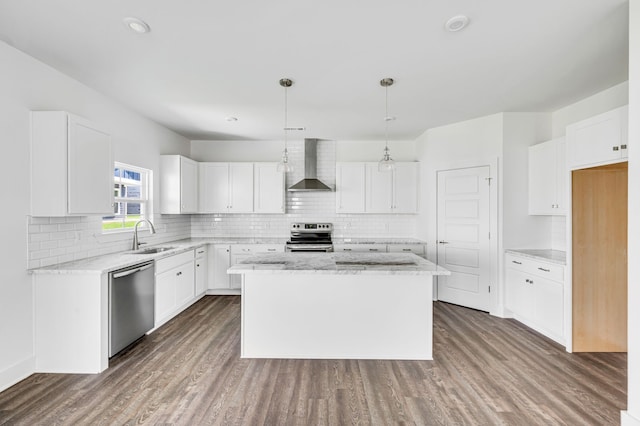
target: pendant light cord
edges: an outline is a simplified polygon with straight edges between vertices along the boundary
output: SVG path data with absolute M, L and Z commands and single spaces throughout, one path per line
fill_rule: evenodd
M 284 101 L 285 106 L 284 127 L 285 148 L 284 152 L 287 153 L 288 131 L 288 123 L 287 119 L 288 115 L 288 98 L 287 96 L 288 88 L 289 87 L 285 86 L 284 95 L 285 100 Z
M 385 118 L 384 116 L 385 124 L 385 150 L 388 150 L 388 123 L 389 119 L 388 110 L 388 86 L 389 85 L 385 86 Z

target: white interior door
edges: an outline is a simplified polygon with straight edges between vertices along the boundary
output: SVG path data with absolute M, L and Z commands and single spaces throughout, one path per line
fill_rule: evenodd
M 438 276 L 438 299 L 444 301 L 488 312 L 490 308 L 489 287 L 491 270 L 490 241 L 490 166 L 441 171 L 437 173 L 438 190 L 437 195 L 437 263 L 451 271 L 451 276 Z

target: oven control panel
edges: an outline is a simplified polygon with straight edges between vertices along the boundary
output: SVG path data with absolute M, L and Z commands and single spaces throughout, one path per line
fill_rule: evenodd
M 316 231 L 331 232 L 333 227 L 331 223 L 291 223 L 291 231 Z

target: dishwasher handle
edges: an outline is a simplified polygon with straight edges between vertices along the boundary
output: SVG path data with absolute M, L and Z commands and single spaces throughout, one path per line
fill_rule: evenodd
M 116 273 L 113 273 L 112 277 L 115 278 L 119 278 L 133 274 L 142 271 L 149 269 L 149 268 L 153 267 L 153 263 L 148 263 L 150 264 L 143 265 L 134 269 L 131 269 Z

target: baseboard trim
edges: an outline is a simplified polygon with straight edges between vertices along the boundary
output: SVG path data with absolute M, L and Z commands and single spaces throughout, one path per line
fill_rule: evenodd
M 0 372 L 0 392 L 5 390 L 28 377 L 35 372 L 35 355 L 19 362 Z
M 640 426 L 640 419 L 637 418 L 632 416 L 626 411 L 621 411 L 621 426 Z

